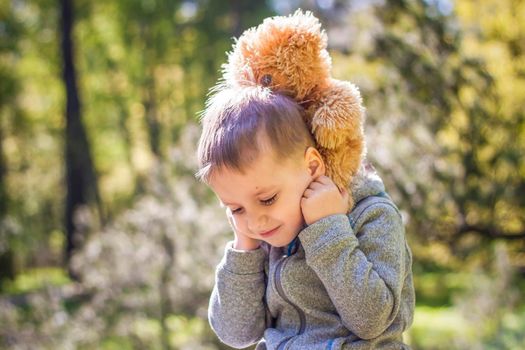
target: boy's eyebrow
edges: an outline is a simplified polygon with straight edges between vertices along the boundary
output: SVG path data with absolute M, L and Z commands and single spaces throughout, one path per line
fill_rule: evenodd
M 230 203 L 226 201 L 221 201 L 223 200 L 219 199 L 220 206 L 223 207 L 227 206 L 228 205 L 235 205 L 234 203 Z
M 270 190 L 272 190 L 276 187 L 274 186 L 267 186 L 269 187 L 264 187 L 257 191 L 254 195 L 256 196 L 262 194 L 266 192 L 270 192 Z
M 263 193 L 268 192 L 271 190 L 272 190 L 276 187 L 274 186 L 268 186 L 270 187 L 262 188 L 255 193 L 254 195 L 257 196 Z M 229 205 L 235 205 L 237 204 L 226 202 L 228 201 L 223 201 L 219 199 L 219 200 L 221 207 L 223 207 Z

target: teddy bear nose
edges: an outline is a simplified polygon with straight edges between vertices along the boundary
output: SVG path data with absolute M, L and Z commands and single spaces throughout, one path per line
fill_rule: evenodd
M 272 76 L 270 74 L 266 74 L 261 77 L 260 81 L 263 86 L 266 87 L 270 85 L 272 81 Z

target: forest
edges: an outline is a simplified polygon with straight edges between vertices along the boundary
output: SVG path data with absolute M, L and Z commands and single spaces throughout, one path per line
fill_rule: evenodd
M 525 4 L 520 0 L 268 0 L 264 1 L 220 0 L 123 0 L 101 1 L 75 0 L 14 0 L 0 2 L 0 349 L 231 349 L 219 341 L 208 324 L 207 309 L 216 267 L 233 233 L 214 193 L 194 176 L 197 169 L 196 147 L 200 133 L 199 112 L 203 110 L 208 92 L 216 84 L 236 37 L 268 17 L 291 14 L 298 8 L 314 12 L 327 32 L 333 77 L 358 85 L 366 111 L 367 157 L 383 179 L 388 192 L 401 211 L 413 257 L 416 308 L 413 323 L 403 339 L 415 350 L 468 349 L 521 349 L 525 343 Z

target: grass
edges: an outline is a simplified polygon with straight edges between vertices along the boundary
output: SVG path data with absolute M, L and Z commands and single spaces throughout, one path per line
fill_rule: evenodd
M 172 314 L 167 317 L 166 324 L 169 334 L 169 343 L 174 349 L 189 348 L 198 340 L 207 342 L 206 340 L 213 340 L 214 336 L 206 320 L 199 318 Z M 156 343 L 160 339 L 161 329 L 159 321 L 155 319 L 145 318 L 137 321 L 134 326 L 134 334 L 145 343 L 149 344 Z
M 408 334 L 411 345 L 416 349 L 438 350 L 455 349 L 455 340 L 475 336 L 476 332 L 468 322 L 460 315 L 458 311 L 451 307 L 417 306 L 414 317 L 414 322 Z
M 466 320 L 460 312 L 454 307 L 435 307 L 422 305 L 416 307 L 414 322 L 407 335 L 408 340 L 414 350 L 422 349 L 427 350 L 463 350 L 478 349 L 509 350 L 520 349 L 525 343 L 525 304 L 518 309 L 506 312 L 496 327 L 490 327 L 486 324 L 479 324 Z

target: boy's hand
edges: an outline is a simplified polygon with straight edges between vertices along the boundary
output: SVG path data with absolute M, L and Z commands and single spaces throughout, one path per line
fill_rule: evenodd
M 338 214 L 346 214 L 349 209 L 348 200 L 349 195 L 347 190 L 340 192 L 334 182 L 328 177 L 324 175 L 321 175 L 311 182 L 309 186 L 305 191 L 301 200 L 301 208 L 306 224 L 309 225 L 327 216 Z
M 227 210 L 226 212 L 228 220 L 232 229 L 234 232 L 235 238 L 233 244 L 233 248 L 239 250 L 243 250 L 245 251 L 258 249 L 262 241 L 254 239 L 243 233 L 238 230 L 235 226 L 234 220 L 233 220 L 231 211 Z

